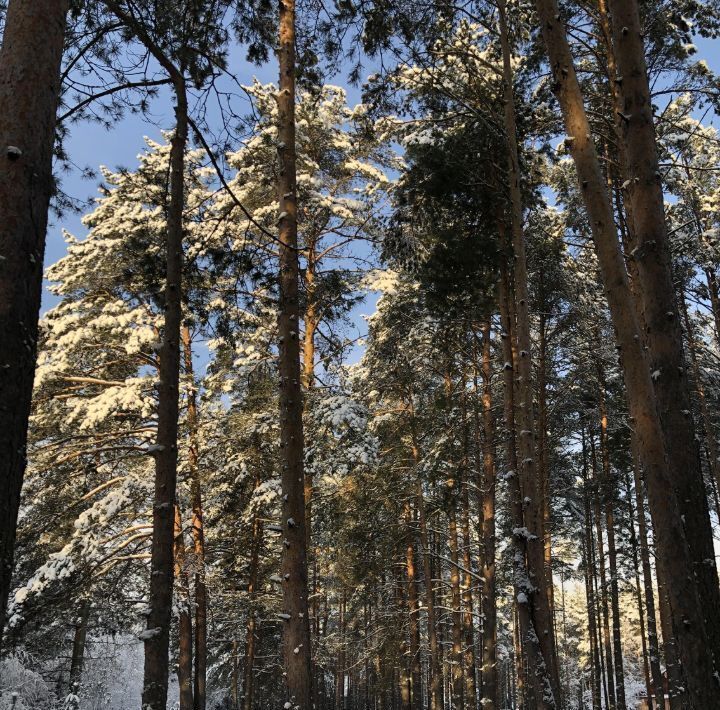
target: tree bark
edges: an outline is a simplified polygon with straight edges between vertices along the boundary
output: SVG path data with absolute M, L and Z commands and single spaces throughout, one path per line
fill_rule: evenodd
M 188 382 L 187 421 L 189 436 L 188 461 L 190 472 L 192 515 L 192 531 L 194 558 L 195 629 L 194 710 L 205 710 L 206 704 L 207 629 L 207 592 L 205 580 L 205 556 L 204 523 L 201 475 L 199 461 L 197 393 L 193 367 L 191 334 L 188 324 L 184 323 L 181 329 L 185 374 Z
M 415 474 L 415 495 L 422 552 L 423 568 L 428 634 L 428 639 L 430 650 L 430 671 L 429 694 L 430 710 L 443 710 L 443 700 L 442 675 L 435 609 L 435 596 L 425 506 L 421 475 L 418 469 L 420 458 L 416 427 L 415 415 L 411 401 L 410 426 L 411 430 L 412 452 Z
M 70 687 L 71 691 L 76 693 L 75 688 L 79 687 L 82 679 L 87 633 L 87 629 L 90 612 L 90 603 L 88 599 L 83 599 L 75 629 L 70 671 Z
M 647 698 L 653 698 L 653 688 L 651 679 L 650 662 L 646 629 L 646 617 L 640 581 L 640 566 L 637 539 L 635 528 L 635 514 L 632 502 L 632 489 L 628 474 L 625 480 L 627 510 L 629 515 L 629 528 L 632 553 L 633 568 L 635 580 L 635 591 L 640 627 L 641 645 L 643 661 L 643 672 L 646 686 Z
M 463 660 L 465 687 L 464 692 L 466 704 L 471 708 L 475 708 L 477 695 L 476 684 L 476 671 L 473 598 L 472 589 L 473 584 L 472 569 L 470 525 L 469 475 L 469 427 L 467 419 L 466 392 L 466 387 L 464 381 L 461 396 L 463 413 L 464 448 L 462 474 L 459 481 L 461 498 L 461 513 L 462 564 L 464 568 L 461 584 L 463 612 Z
M 411 683 L 411 700 L 413 707 L 419 709 L 423 707 L 420 656 L 420 632 L 418 595 L 416 574 L 412 508 L 408 502 L 404 515 L 407 533 L 407 542 L 405 548 L 405 553 L 407 588 L 407 604 L 409 628 L 409 644 Z
M 518 358 L 514 351 L 512 298 L 510 292 L 509 272 L 506 256 L 501 261 L 501 277 L 499 281 L 499 301 L 501 320 L 504 364 L 503 368 L 504 382 L 504 409 L 506 436 L 509 496 L 510 519 L 513 526 L 512 540 L 514 549 L 513 562 L 513 585 L 519 642 L 516 646 L 516 662 L 518 669 L 519 694 L 524 697 L 526 690 L 523 661 L 527 660 L 533 696 L 537 710 L 544 710 L 557 707 L 556 697 L 543 656 L 534 622 L 533 612 L 529 600 L 535 588 L 528 571 L 526 540 L 528 536 L 523 520 L 523 495 L 517 468 L 518 460 L 517 456 L 514 396 L 514 367 Z M 500 235 L 500 242 L 507 251 L 504 223 L 500 219 L 497 224 Z M 540 551 L 542 556 L 542 548 L 538 545 Z
M 483 437 L 483 477 L 481 490 L 482 500 L 482 544 L 483 548 L 482 587 L 482 707 L 488 710 L 494 710 L 499 707 L 497 675 L 497 612 L 496 589 L 496 534 L 495 511 L 496 476 L 494 444 L 495 436 L 495 424 L 492 408 L 492 396 L 491 327 L 488 318 L 482 325 L 482 374 L 483 382 L 482 403 Z
M 605 519 L 608 544 L 608 559 L 610 578 L 610 594 L 613 622 L 612 630 L 616 704 L 619 710 L 626 710 L 623 659 L 621 639 L 617 559 L 617 553 L 615 539 L 615 525 L 613 505 L 613 496 L 617 487 L 611 473 L 606 396 L 606 388 L 604 372 L 598 360 L 598 364 L 600 431 L 600 444 L 602 468 L 602 481 L 601 486 L 605 512 Z
M 452 662 L 452 701 L 454 709 L 461 710 L 465 708 L 464 687 L 463 628 L 461 601 L 457 519 L 457 480 L 450 480 L 448 484 L 450 498 L 448 516 L 448 540 L 451 561 L 450 572 L 450 581 L 452 620 Z
M 517 418 L 520 429 L 517 440 L 524 526 L 529 532 L 526 542 L 527 567 L 532 588 L 529 593 L 528 601 L 532 608 L 533 621 L 555 704 L 560 704 L 560 685 L 553 624 L 553 616 L 547 587 L 552 581 L 545 578 L 545 562 L 542 494 L 536 456 L 533 396 L 528 280 L 523 227 L 523 210 L 520 179 L 519 153 L 515 110 L 511 53 L 504 0 L 497 2 L 503 64 L 504 118 L 507 148 L 511 235 L 514 260 L 514 271 L 517 360 L 515 364 L 515 375 L 517 379 Z
M 345 694 L 346 662 L 345 644 L 346 608 L 346 592 L 343 590 L 338 609 L 339 617 L 339 645 L 337 657 L 335 692 L 335 710 L 345 710 Z
M 585 431 L 584 425 L 582 431 L 583 485 L 584 519 L 583 552 L 585 567 L 585 578 L 589 642 L 590 650 L 592 710 L 601 710 L 601 696 L 602 674 L 597 629 L 596 606 L 594 588 L 594 581 L 595 575 L 593 550 L 590 482 L 588 474 L 588 461 Z
M 296 710 L 310 710 L 312 699 L 311 649 L 308 600 L 307 540 L 305 526 L 303 414 L 303 399 L 301 385 L 299 341 L 299 276 L 297 226 L 296 148 L 295 139 L 295 0 L 281 0 L 279 6 L 279 39 L 278 146 L 279 168 L 277 180 L 279 203 L 279 239 L 280 245 L 278 334 L 279 338 L 281 481 L 283 500 L 282 510 L 284 534 L 282 564 L 284 621 L 282 646 L 287 700 Z
M 52 165 L 56 115 L 60 91 L 60 73 L 69 0 L 11 0 L 6 14 L 0 59 L 0 415 L 3 423 L 0 429 L 0 643 L 5 622 L 6 604 L 10 590 L 20 494 L 26 465 L 27 432 L 37 351 L 38 319 L 41 301 L 43 265 L 49 204 L 54 187 Z
M 701 609 L 708 611 L 703 618 L 715 669 L 720 668 L 720 618 L 708 610 L 720 608 L 720 589 L 714 555 L 712 530 L 690 404 L 690 391 L 684 358 L 682 332 L 672 273 L 670 248 L 665 217 L 663 193 L 659 169 L 650 90 L 637 0 L 609 0 L 615 51 L 621 80 L 618 84 L 622 107 L 616 118 L 625 146 L 627 157 L 628 202 L 631 206 L 636 243 L 631 256 L 637 266 L 640 298 L 646 327 L 645 335 L 661 421 L 665 435 L 667 456 L 672 483 L 677 492 L 691 559 L 697 580 Z M 711 671 L 704 680 L 720 698 L 718 682 Z
M 263 523 L 258 512 L 253 518 L 248 584 L 248 605 L 246 631 L 243 688 L 243 710 L 252 710 L 254 701 L 254 670 L 257 642 L 258 629 L 257 618 L 258 610 L 256 605 L 257 587 L 259 572 L 259 562 L 263 536 Z M 256 490 L 260 484 L 260 478 L 259 471 L 256 471 L 254 486 Z
M 667 467 L 665 444 L 650 369 L 643 350 L 624 265 L 615 230 L 614 215 L 603 180 L 565 30 L 556 0 L 535 0 L 554 80 L 554 90 L 559 100 L 584 202 L 586 207 L 621 356 L 630 413 L 637 433 L 639 451 L 648 482 L 648 494 L 656 538 L 659 563 L 672 577 L 669 593 L 673 614 L 684 622 L 677 626 L 678 647 L 688 676 L 689 699 L 699 707 L 709 707 L 720 704 L 720 694 L 713 681 L 714 665 L 706 650 L 710 647 L 689 547 L 681 516 L 681 509 L 675 489 L 676 482 Z
M 153 505 L 153 525 L 149 603 L 150 607 L 144 641 L 145 647 L 144 680 L 142 697 L 143 707 L 149 710 L 165 710 L 167 702 L 169 633 L 172 609 L 174 558 L 174 511 L 177 477 L 181 309 L 183 254 L 184 165 L 187 136 L 187 102 L 184 80 L 179 76 L 174 76 L 176 128 L 171 140 L 170 163 L 170 196 L 167 213 L 166 253 L 165 313 L 159 368 L 157 443 L 155 449 L 155 485 Z
M 193 710 L 193 683 L 192 676 L 193 660 L 192 656 L 193 642 L 192 620 L 190 606 L 191 602 L 190 597 L 189 580 L 186 568 L 186 554 L 180 509 L 176 503 L 175 508 L 175 563 L 176 597 L 178 612 L 178 639 L 179 643 L 177 672 L 179 689 L 180 710 Z
M 593 500 L 595 528 L 597 544 L 597 564 L 600 582 L 600 598 L 602 629 L 605 657 L 606 679 L 608 690 L 608 707 L 612 710 L 616 707 L 616 693 L 614 669 L 610 627 L 610 613 L 608 599 L 608 591 L 603 534 L 603 528 L 601 508 L 601 488 L 597 468 L 596 452 L 593 433 L 590 431 L 590 439 L 591 461 L 593 476 Z

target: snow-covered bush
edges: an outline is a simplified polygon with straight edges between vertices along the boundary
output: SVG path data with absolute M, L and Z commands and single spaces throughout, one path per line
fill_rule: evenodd
M 53 699 L 49 687 L 41 675 L 29 668 L 33 660 L 26 656 L 18 654 L 9 656 L 0 662 L 0 710 L 51 710 Z

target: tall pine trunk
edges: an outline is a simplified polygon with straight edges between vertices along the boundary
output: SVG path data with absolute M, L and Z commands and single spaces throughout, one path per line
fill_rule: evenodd
M 257 511 L 253 517 L 248 584 L 248 602 L 245 647 L 243 686 L 243 710 L 252 710 L 254 699 L 254 669 L 259 629 L 258 622 L 257 589 L 259 570 L 260 551 L 262 546 L 263 536 L 263 523 L 260 515 Z M 255 492 L 260 485 L 260 473 L 256 470 L 254 485 Z
M 622 107 L 616 118 L 627 154 L 627 201 L 631 206 L 635 240 L 632 256 L 638 275 L 640 300 L 646 327 L 645 335 L 661 421 L 666 437 L 666 449 L 672 483 L 677 492 L 691 559 L 697 580 L 701 607 L 706 610 L 720 609 L 720 590 L 714 554 L 712 531 L 690 404 L 689 386 L 684 357 L 681 324 L 673 280 L 670 248 L 665 218 L 663 193 L 659 168 L 650 90 L 637 0 L 609 0 L 615 52 L 621 79 L 618 83 Z M 714 655 L 715 670 L 720 669 L 720 617 L 708 611 L 704 616 L 709 651 Z M 704 681 L 718 691 L 718 683 L 711 672 Z
M 597 459 L 593 432 L 590 436 L 591 459 L 593 475 L 593 511 L 595 526 L 597 558 L 597 565 L 600 583 L 600 603 L 605 665 L 607 670 L 606 677 L 609 701 L 608 707 L 612 710 L 616 707 L 616 691 L 610 625 L 610 609 L 608 595 L 608 587 L 605 548 L 603 534 L 603 517 L 601 511 L 601 503 L 602 489 L 597 470 Z
M 689 698 L 699 707 L 711 707 L 720 703 L 720 695 L 713 679 L 714 663 L 708 656 L 709 641 L 689 547 L 681 516 L 681 509 L 674 486 L 675 482 L 667 466 L 665 444 L 649 364 L 645 356 L 615 227 L 614 216 L 590 130 L 565 30 L 556 0 L 535 0 L 554 80 L 554 89 L 560 104 L 568 136 L 567 140 L 575 165 L 592 232 L 621 356 L 630 414 L 634 422 L 639 451 L 648 482 L 648 495 L 657 543 L 658 561 L 671 579 L 668 591 L 674 617 L 684 621 L 676 627 L 678 646 L 688 681 Z
M 482 376 L 483 380 L 482 403 L 483 438 L 483 475 L 481 491 L 482 501 L 482 545 L 483 549 L 482 586 L 482 704 L 488 710 L 494 710 L 499 707 L 498 686 L 497 651 L 496 545 L 495 501 L 496 477 L 494 444 L 495 436 L 495 423 L 492 409 L 491 366 L 491 326 L 489 318 L 482 325 Z
M 517 359 L 514 364 L 517 389 L 516 411 L 519 428 L 517 435 L 519 474 L 523 493 L 522 502 L 524 527 L 529 533 L 525 541 L 528 574 L 531 585 L 528 590 L 528 603 L 532 608 L 533 623 L 555 703 L 560 704 L 560 685 L 555 643 L 552 608 L 548 592 L 551 581 L 546 579 L 542 489 L 536 452 L 533 389 L 532 355 L 530 329 L 528 277 L 523 226 L 523 211 L 517 130 L 515 111 L 511 49 L 505 9 L 505 0 L 500 0 L 497 4 L 502 55 L 503 59 L 504 117 L 506 139 L 510 204 L 510 218 L 514 271 Z
M 435 593 L 433 579 L 424 497 L 421 474 L 419 470 L 420 456 L 417 437 L 415 414 L 410 401 L 410 422 L 413 464 L 415 479 L 415 496 L 421 544 L 428 633 L 428 640 L 430 651 L 430 658 L 429 706 L 430 710 L 443 710 L 443 698 L 442 675 L 435 608 Z
M 534 700 L 537 710 L 544 710 L 557 707 L 549 672 L 544 660 L 529 600 L 535 588 L 529 574 L 527 558 L 527 532 L 523 517 L 523 495 L 518 472 L 514 396 L 514 372 L 517 359 L 513 344 L 513 306 L 507 262 L 507 248 L 504 223 L 500 220 L 497 225 L 500 235 L 500 242 L 505 248 L 505 254 L 501 260 L 501 274 L 498 298 L 500 307 L 504 364 L 503 368 L 504 384 L 504 409 L 507 455 L 510 520 L 513 527 L 512 540 L 514 549 L 513 560 L 513 588 L 515 600 L 517 638 L 515 657 L 520 695 L 523 699 L 527 689 L 523 667 L 525 660 L 531 671 L 528 675 Z
M 619 710 L 625 710 L 626 706 L 624 682 L 624 673 L 620 621 L 617 557 L 613 500 L 617 486 L 612 477 L 610 459 L 605 377 L 602 365 L 598 363 L 600 431 L 600 445 L 602 469 L 601 485 L 608 545 L 608 562 L 610 577 L 610 597 L 613 622 L 612 629 L 616 703 Z
M 52 164 L 56 115 L 60 91 L 60 72 L 69 0 L 11 0 L 6 14 L 0 60 L 0 416 L 2 423 L 0 430 L 0 643 L 5 621 L 6 605 L 11 583 L 15 539 L 21 489 L 26 465 L 27 431 L 37 350 L 38 319 L 41 301 L 43 265 L 49 204 L 53 189 Z
M 197 394 L 193 365 L 191 336 L 188 324 L 184 323 L 181 329 L 185 375 L 188 383 L 187 420 L 189 435 L 188 461 L 190 473 L 192 516 L 192 533 L 195 571 L 194 579 L 195 611 L 195 641 L 194 646 L 195 656 L 194 679 L 194 710 L 205 710 L 206 704 L 207 627 L 207 592 L 205 580 L 205 556 L 204 519 L 202 497 L 202 485 L 199 461 Z
M 279 205 L 279 240 L 280 244 L 278 333 L 279 337 L 281 486 L 282 490 L 282 524 L 284 532 L 281 574 L 283 581 L 283 617 L 282 652 L 287 701 L 298 710 L 310 710 L 312 699 L 311 651 L 308 599 L 307 539 L 305 527 L 304 452 L 303 429 L 303 399 L 301 385 L 299 340 L 299 273 L 297 227 L 296 147 L 295 138 L 295 0 L 281 0 L 279 6 L 279 39 L 278 146 L 279 168 L 277 182 Z
M 175 504 L 175 568 L 176 590 L 176 604 L 178 611 L 178 666 L 177 670 L 179 691 L 180 710 L 193 710 L 193 683 L 192 676 L 193 660 L 192 656 L 193 636 L 189 582 L 186 566 L 186 551 L 180 511 L 179 506 Z
M 153 504 L 153 523 L 149 609 L 144 637 L 145 654 L 142 702 L 146 710 L 165 710 L 167 702 L 169 637 L 172 608 L 174 561 L 174 511 L 177 477 L 180 354 L 181 303 L 183 256 L 184 165 L 187 136 L 187 102 L 184 80 L 177 75 L 174 79 L 176 104 L 175 110 L 176 126 L 171 142 L 170 161 L 170 195 L 167 211 L 165 305 L 164 323 L 159 365 L 157 442 L 155 448 L 155 482 Z

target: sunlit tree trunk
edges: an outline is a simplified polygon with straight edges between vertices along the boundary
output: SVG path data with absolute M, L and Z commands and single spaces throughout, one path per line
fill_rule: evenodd
M 610 627 L 610 611 L 608 599 L 608 590 L 603 532 L 603 517 L 601 511 L 601 488 L 597 468 L 597 462 L 594 437 L 591 431 L 590 436 L 591 460 L 593 476 L 593 510 L 595 526 L 597 558 L 597 564 L 600 582 L 600 596 L 602 629 L 605 658 L 606 678 L 608 689 L 609 708 L 616 708 L 616 695 Z

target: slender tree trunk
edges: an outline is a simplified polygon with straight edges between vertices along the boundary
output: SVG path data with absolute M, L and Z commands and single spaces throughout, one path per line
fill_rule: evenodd
M 304 409 L 307 416 L 315 381 L 315 336 L 320 321 L 316 301 L 316 280 L 317 258 L 315 241 L 310 240 L 306 247 L 307 255 L 305 273 L 305 305 L 303 343 L 302 384 L 305 390 Z M 319 641 L 317 571 L 317 561 L 312 538 L 312 513 L 313 481 L 312 466 L 305 471 L 304 489 L 305 507 L 305 523 L 309 564 L 313 569 L 311 604 L 311 661 L 313 669 L 313 696 L 316 706 L 318 702 L 319 682 L 319 668 L 312 662 Z
M 295 0 L 282 0 L 279 4 L 279 40 L 278 145 L 279 167 L 277 182 L 279 199 L 280 285 L 279 308 L 280 432 L 281 451 L 282 523 L 284 530 L 282 565 L 284 621 L 282 645 L 287 701 L 298 710 L 310 710 L 312 698 L 311 651 L 308 600 L 308 578 L 303 455 L 303 399 L 301 385 L 299 341 L 299 266 L 298 262 L 295 121 Z
M 526 658 L 530 670 L 529 677 L 537 710 L 544 710 L 557 707 L 556 698 L 542 652 L 529 601 L 535 586 L 529 575 L 528 569 L 526 540 L 529 536 L 523 520 L 523 496 L 517 464 L 514 394 L 514 367 L 518 357 L 514 351 L 512 298 L 510 293 L 509 274 L 506 258 L 501 260 L 501 277 L 499 283 L 499 295 L 504 363 L 504 411 L 506 431 L 508 474 L 510 518 L 513 526 L 513 585 L 518 623 L 519 645 L 516 643 L 516 659 L 521 696 L 525 693 L 523 662 Z M 501 237 L 500 241 L 506 248 L 505 228 L 501 219 L 497 224 Z M 540 551 L 542 559 L 542 548 L 538 546 Z
M 205 581 L 205 557 L 204 524 L 201 475 L 199 463 L 197 393 L 193 367 L 191 333 L 187 323 L 183 323 L 181 330 L 185 374 L 188 383 L 187 406 L 187 424 L 189 431 L 188 463 L 190 472 L 192 515 L 192 531 L 195 573 L 194 577 L 195 609 L 195 656 L 193 710 L 205 710 L 206 704 L 207 625 L 207 593 Z
M 461 515 L 462 565 L 464 569 L 461 581 L 461 590 L 463 638 L 464 698 L 469 708 L 474 708 L 477 700 L 473 596 L 472 591 L 473 583 L 471 550 L 469 482 L 470 466 L 470 434 L 467 405 L 467 383 L 463 374 L 460 384 L 461 389 L 459 395 L 461 408 L 463 452 L 458 482 L 461 505 Z
M 415 415 L 410 402 L 411 416 L 410 422 L 412 441 L 412 453 L 415 471 L 416 501 L 422 554 L 428 634 L 428 639 L 430 650 L 430 673 L 429 694 L 430 710 L 442 710 L 443 705 L 441 661 L 437 633 L 437 623 L 435 611 L 435 594 L 433 586 L 433 578 L 424 499 L 421 476 L 418 469 L 420 458 L 417 436 Z
M 671 255 L 664 210 L 664 201 L 658 161 L 650 90 L 637 0 L 609 0 L 615 52 L 622 81 L 618 82 L 622 108 L 616 119 L 625 143 L 627 158 L 628 201 L 631 205 L 636 243 L 632 256 L 638 271 L 640 298 L 646 326 L 646 340 L 662 425 L 666 435 L 666 447 L 672 482 L 679 498 L 691 560 L 694 565 L 701 608 L 707 610 L 720 608 L 720 589 L 714 555 L 712 532 L 693 419 L 690 415 L 690 389 L 686 373 L 681 325 L 672 274 Z M 720 619 L 717 614 L 705 613 L 704 620 L 709 646 L 715 671 L 720 670 Z M 705 675 L 704 681 L 720 699 L 720 687 L 712 670 Z M 690 686 L 696 682 L 688 678 Z
M 604 372 L 600 363 L 598 362 L 600 433 L 600 443 L 602 467 L 601 487 L 603 492 L 606 528 L 608 543 L 608 560 L 610 576 L 610 595 L 613 618 L 613 648 L 616 704 L 619 710 L 626 710 L 623 659 L 621 639 L 617 559 L 617 553 L 615 539 L 615 526 L 612 499 L 617 484 L 612 478 L 608 434 L 608 422 L 606 402 L 606 389 Z
M 411 507 L 408 503 L 405 513 L 406 530 L 408 538 L 405 551 L 407 582 L 407 603 L 409 626 L 409 643 L 411 682 L 411 700 L 413 707 L 418 709 L 422 708 L 422 689 L 420 659 L 420 633 L 418 597 L 413 536 L 413 517 Z
M 186 566 L 186 553 L 180 508 L 176 503 L 175 508 L 175 561 L 176 599 L 178 611 L 178 670 L 177 670 L 179 690 L 180 710 L 193 710 L 193 685 L 192 676 L 193 660 L 192 656 L 193 636 L 189 582 Z
M 90 603 L 88 599 L 83 599 L 81 604 L 80 613 L 76 623 L 73 644 L 70 672 L 70 689 L 72 690 L 80 685 L 82 679 L 88 624 L 90 612 Z
M 468 471 L 469 450 L 467 414 L 464 410 L 465 450 L 465 464 L 463 468 L 463 476 L 460 482 L 461 488 L 462 514 L 462 563 L 465 570 L 462 581 L 463 629 L 463 640 L 464 644 L 463 661 L 465 678 L 465 688 L 464 693 L 468 708 L 475 708 L 477 695 L 475 674 L 476 670 L 474 627 L 473 588 L 470 525 L 470 505 L 467 475 Z M 463 403 L 465 396 L 463 391 Z
M 635 528 L 635 513 L 632 501 L 632 488 L 628 474 L 626 473 L 625 487 L 626 491 L 626 500 L 628 515 L 628 528 L 630 536 L 635 584 L 635 591 L 640 627 L 641 643 L 643 662 L 643 670 L 648 698 L 652 698 L 653 693 L 649 662 L 648 645 L 646 630 L 646 617 L 640 581 L 640 566 L 637 539 Z
M 257 621 L 258 608 L 256 602 L 259 571 L 260 551 L 262 546 L 264 525 L 258 511 L 253 518 L 248 584 L 248 601 L 243 687 L 243 710 L 252 710 L 254 701 L 254 668 L 259 627 Z M 254 485 L 255 491 L 260 485 L 260 473 L 256 470 Z
M 231 682 L 230 692 L 232 700 L 232 710 L 241 710 L 240 702 L 239 683 L 240 685 L 239 658 L 239 645 L 237 639 L 233 639 L 232 646 L 232 669 L 230 682 Z
M 343 590 L 338 609 L 339 617 L 339 644 L 337 658 L 335 693 L 335 710 L 344 710 L 345 706 L 345 692 L 346 664 L 345 639 L 346 615 L 346 592 Z
M 170 163 L 170 197 L 168 205 L 166 248 L 165 316 L 159 366 L 157 443 L 155 449 L 155 481 L 149 603 L 150 607 L 144 639 L 145 647 L 144 680 L 142 697 L 143 707 L 149 710 L 165 710 L 167 701 L 169 636 L 172 607 L 174 552 L 174 511 L 177 477 L 181 306 L 183 255 L 184 164 L 187 135 L 187 100 L 183 78 L 175 78 L 176 126 L 171 142 Z
M 529 532 L 526 541 L 527 566 L 531 585 L 528 602 L 532 609 L 533 621 L 555 704 L 560 705 L 560 686 L 554 634 L 552 610 L 548 596 L 548 582 L 545 578 L 545 563 L 542 495 L 536 458 L 535 429 L 533 406 L 532 363 L 530 328 L 528 279 L 523 228 L 523 210 L 520 179 L 520 168 L 513 86 L 511 51 L 505 9 L 505 0 L 499 0 L 497 4 L 503 61 L 504 117 L 507 147 L 511 234 L 514 259 L 514 269 L 517 358 L 514 374 L 517 378 L 517 414 L 520 430 L 518 434 L 519 474 L 523 493 L 522 502 L 524 526 Z
M 37 349 L 38 318 L 41 301 L 43 265 L 49 204 L 53 189 L 52 164 L 56 116 L 60 91 L 60 72 L 69 0 L 11 0 L 6 14 L 0 59 L 0 416 L 2 422 L 0 429 L 0 643 L 5 622 L 6 605 L 11 583 L 15 539 L 21 489 L 26 465 L 27 433 Z
M 600 596 L 603 639 L 605 658 L 605 664 L 607 671 L 606 677 L 608 689 L 609 702 L 608 707 L 612 709 L 616 708 L 616 693 L 610 627 L 610 615 L 608 599 L 608 588 L 606 570 L 601 507 L 601 487 L 597 470 L 596 452 L 592 431 L 590 437 L 591 460 L 593 475 L 593 494 L 594 517 L 596 530 L 598 567 L 600 583 Z
M 492 410 L 491 364 L 491 328 L 489 319 L 482 324 L 482 367 L 483 389 L 482 397 L 483 429 L 483 477 L 481 489 L 482 501 L 482 544 L 483 548 L 482 587 L 482 702 L 484 710 L 496 710 L 499 706 L 497 674 L 497 651 L 496 548 L 495 500 L 496 484 L 496 475 L 494 445 L 495 435 L 495 423 Z
M 539 316 L 538 381 L 538 466 L 542 506 L 542 520 L 545 579 L 547 587 L 547 596 L 551 611 L 555 614 L 552 557 L 551 513 L 550 486 L 550 466 L 547 436 L 548 421 L 547 416 L 547 329 L 545 307 L 541 305 L 541 312 Z M 541 289 L 543 285 L 543 277 L 542 272 L 539 276 Z
M 413 710 L 412 703 L 412 680 L 410 668 L 412 662 L 409 656 L 409 651 L 407 637 L 403 632 L 401 639 L 399 665 L 397 675 L 397 686 L 400 698 L 400 707 L 404 710 Z M 399 579 L 396 583 L 396 598 L 397 612 L 401 617 L 405 616 L 403 609 L 406 607 L 403 592 L 403 585 Z
M 454 710 L 463 710 L 465 705 L 464 691 L 463 624 L 462 614 L 459 561 L 457 518 L 457 480 L 447 482 L 450 488 L 450 496 L 448 516 L 449 523 L 448 530 L 448 540 L 451 560 L 450 575 L 451 604 L 452 612 L 452 701 Z
M 586 114 L 565 30 L 556 0 L 535 0 L 555 83 L 553 87 L 560 102 L 570 147 L 593 234 L 595 246 L 621 355 L 630 412 L 638 439 L 638 446 L 648 483 L 648 494 L 656 537 L 659 564 L 673 576 L 669 591 L 673 615 L 685 622 L 677 627 L 678 646 L 687 674 L 689 697 L 698 707 L 711 707 L 720 704 L 720 694 L 713 681 L 714 665 L 706 650 L 710 647 L 688 542 L 681 517 L 681 508 L 675 488 L 676 482 L 667 467 L 665 444 L 650 369 L 645 355 L 615 229 L 613 210 L 608 197 Z
M 700 367 L 697 356 L 693 329 L 685 299 L 683 294 L 680 301 L 685 329 L 688 341 L 688 347 L 695 385 L 705 436 L 705 441 L 707 448 L 710 473 L 716 486 L 720 486 L 720 453 L 714 433 L 709 409 L 702 380 Z
M 585 567 L 585 578 L 590 654 L 592 704 L 593 710 L 601 710 L 601 687 L 602 675 L 595 609 L 594 581 L 595 573 L 593 561 L 592 522 L 588 473 L 587 449 L 584 426 L 582 432 L 583 480 L 584 526 L 584 535 L 583 552 Z

